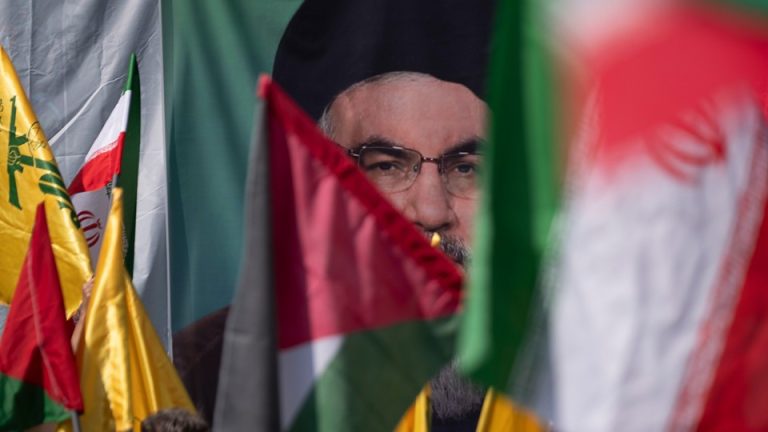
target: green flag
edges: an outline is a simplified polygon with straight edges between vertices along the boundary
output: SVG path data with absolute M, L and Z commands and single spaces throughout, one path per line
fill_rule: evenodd
M 475 252 L 470 275 L 470 288 L 459 344 L 460 364 L 469 375 L 482 383 L 500 388 L 505 388 L 515 355 L 521 350 L 531 317 L 531 306 L 540 260 L 547 243 L 549 229 L 557 203 L 556 151 L 552 121 L 553 78 L 544 39 L 536 24 L 539 16 L 535 1 L 500 2 L 493 44 L 488 96 L 492 117 L 484 176 L 484 193 L 477 222 Z

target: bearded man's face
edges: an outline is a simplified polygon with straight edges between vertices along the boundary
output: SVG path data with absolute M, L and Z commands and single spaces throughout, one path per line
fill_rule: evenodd
M 477 189 L 476 178 L 481 160 L 479 145 L 485 138 L 486 105 L 464 86 L 439 80 L 425 75 L 404 75 L 354 86 L 337 97 L 327 112 L 327 118 L 320 121 L 333 124 L 326 130 L 336 142 L 354 152 L 361 168 L 371 180 L 394 205 L 399 210 L 419 228 L 427 234 L 438 232 L 442 238 L 441 246 L 444 252 L 458 263 L 464 265 L 468 260 L 477 202 Z

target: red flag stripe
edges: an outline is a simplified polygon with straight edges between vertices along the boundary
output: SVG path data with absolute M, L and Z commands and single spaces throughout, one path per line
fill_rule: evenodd
M 124 144 L 125 132 L 121 132 L 116 140 L 108 147 L 100 151 L 87 162 L 78 172 L 68 188 L 68 193 L 71 195 L 82 192 L 97 190 L 107 185 L 114 177 L 120 173 L 120 169 L 122 150 Z
M 721 12 L 701 8 L 681 7 L 654 18 L 646 32 L 632 32 L 630 36 L 619 38 L 595 55 L 592 72 L 599 88 L 598 114 L 600 134 L 597 151 L 593 152 L 606 175 L 616 174 L 639 153 L 649 152 L 660 165 L 680 177 L 677 167 L 688 164 L 717 163 L 725 156 L 715 136 L 701 137 L 702 148 L 685 149 L 684 153 L 665 140 L 637 140 L 632 138 L 655 133 L 660 125 L 686 126 L 684 115 L 700 109 L 702 103 L 725 92 L 750 90 L 760 96 L 768 90 L 765 72 L 768 68 L 768 40 L 763 32 L 755 31 L 733 17 L 724 17 Z M 707 112 L 697 112 L 706 118 Z M 689 130 L 694 135 L 698 130 Z

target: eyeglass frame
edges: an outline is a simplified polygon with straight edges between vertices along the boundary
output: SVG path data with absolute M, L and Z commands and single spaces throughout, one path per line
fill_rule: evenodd
M 475 155 L 482 157 L 483 153 L 476 150 L 472 151 L 453 151 L 444 153 L 437 157 L 429 157 L 425 156 L 419 151 L 415 149 L 395 145 L 373 144 L 365 144 L 355 148 L 345 148 L 347 155 L 356 159 L 358 167 L 360 166 L 362 152 L 368 149 L 397 150 L 401 151 L 412 152 L 418 155 L 420 159 L 417 165 L 414 166 L 416 174 L 410 184 L 398 192 L 407 190 L 412 187 L 421 172 L 422 167 L 425 162 L 430 163 L 434 163 L 437 167 L 440 175 L 449 193 L 457 197 L 471 199 L 470 197 L 459 195 L 449 190 L 447 180 L 445 176 L 445 170 L 444 163 L 446 157 L 467 156 Z

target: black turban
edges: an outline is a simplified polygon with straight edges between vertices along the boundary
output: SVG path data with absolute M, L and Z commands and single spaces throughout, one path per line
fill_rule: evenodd
M 408 71 L 426 73 L 442 80 L 463 84 L 483 100 L 494 4 L 494 0 L 306 0 L 291 20 L 279 45 L 273 71 L 274 78 L 316 121 L 333 97 L 353 84 L 378 74 L 396 71 Z

